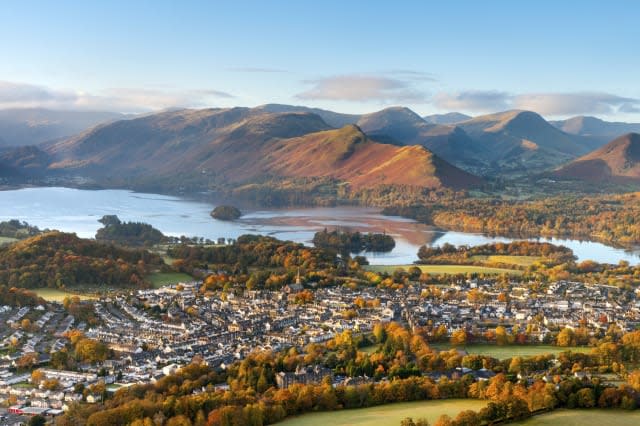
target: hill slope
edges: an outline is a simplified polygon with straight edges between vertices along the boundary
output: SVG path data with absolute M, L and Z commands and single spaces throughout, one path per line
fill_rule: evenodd
M 569 135 L 552 126 L 536 113 L 525 111 L 516 110 L 476 117 L 458 124 L 476 143 L 480 145 L 481 158 L 489 164 L 491 168 L 498 169 L 507 172 L 535 173 L 575 158 L 588 152 L 590 148 L 588 141 L 579 136 Z
M 479 179 L 454 167 L 422 147 L 401 147 L 378 143 L 370 139 L 356 126 L 348 125 L 341 129 L 332 129 L 318 115 L 309 113 L 265 113 L 262 109 L 233 108 L 229 109 L 190 110 L 173 111 L 101 126 L 65 141 L 47 145 L 44 149 L 51 158 L 48 170 L 91 177 L 101 183 L 116 186 L 125 186 L 133 182 L 160 182 L 174 187 L 204 188 L 222 185 L 234 186 L 276 178 L 294 178 L 317 177 L 336 179 L 348 183 L 356 189 L 384 184 L 412 185 L 434 188 L 448 187 L 463 188 L 480 183 Z
M 553 174 L 557 177 L 595 182 L 634 183 L 640 183 L 640 134 L 630 133 L 617 138 L 606 145 L 556 170 Z
M 0 146 L 16 146 L 33 145 L 52 140 L 71 136 L 102 123 L 123 119 L 127 116 L 123 114 L 108 112 L 92 111 L 61 111 L 38 108 L 30 108 L 26 109 L 8 109 L 0 110 Z

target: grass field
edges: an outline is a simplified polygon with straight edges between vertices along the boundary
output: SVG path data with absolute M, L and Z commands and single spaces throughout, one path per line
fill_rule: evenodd
M 509 423 L 509 425 L 532 426 L 550 426 L 554 425 L 573 426 L 635 426 L 640 424 L 640 411 L 605 410 L 599 409 L 594 409 L 590 410 L 559 410 L 549 413 L 536 416 L 522 422 Z
M 17 241 L 17 239 L 8 237 L 4 237 L 0 236 L 0 246 L 6 244 L 8 244 Z
M 416 266 L 420 268 L 424 272 L 432 275 L 455 274 L 460 274 L 475 273 L 491 275 L 510 274 L 519 275 L 523 272 L 517 270 L 470 265 L 370 265 L 365 267 L 368 270 L 379 273 L 381 272 L 392 273 L 399 268 L 407 270 L 411 267 Z
M 46 288 L 37 288 L 35 289 L 30 289 L 33 291 L 40 297 L 48 301 L 53 302 L 62 302 L 66 296 L 78 296 L 82 300 L 87 300 L 96 299 L 95 296 L 80 294 L 73 293 L 58 289 Z
M 285 420 L 277 425 L 286 426 L 312 426 L 325 424 L 333 426 L 398 426 L 404 417 L 411 417 L 415 420 L 422 417 L 426 418 L 430 424 L 434 424 L 440 415 L 445 414 L 455 418 L 459 412 L 468 409 L 478 411 L 486 405 L 486 401 L 474 400 L 456 400 L 452 399 L 391 404 L 368 408 L 314 413 L 307 414 Z
M 502 346 L 486 344 L 474 344 L 459 348 L 465 350 L 471 354 L 476 354 L 490 356 L 494 358 L 501 359 L 511 358 L 515 356 L 527 357 L 545 354 L 557 354 L 569 350 L 573 352 L 588 353 L 593 348 L 587 347 L 579 347 L 567 348 L 548 345 L 508 345 Z M 453 347 L 447 343 L 435 343 L 430 346 L 440 350 L 448 350 Z
M 182 273 L 161 273 L 160 272 L 156 273 L 150 274 L 147 278 L 153 285 L 156 288 L 171 284 L 176 284 L 180 282 L 188 282 L 193 281 L 192 277 L 186 274 Z
M 500 255 L 496 255 L 486 256 L 478 255 L 471 258 L 475 261 L 479 261 L 496 264 L 497 263 L 517 266 L 520 267 L 526 267 L 544 259 L 543 257 L 539 256 L 520 256 Z

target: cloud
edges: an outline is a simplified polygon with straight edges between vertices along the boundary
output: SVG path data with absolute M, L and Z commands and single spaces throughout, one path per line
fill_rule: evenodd
M 379 75 L 351 74 L 304 81 L 304 83 L 312 85 L 310 89 L 294 96 L 304 100 L 362 101 L 424 102 L 427 96 L 407 82 L 402 80 Z
M 510 109 L 516 109 L 531 110 L 543 115 L 552 116 L 563 116 L 593 114 L 609 115 L 620 112 L 627 113 L 640 111 L 640 100 L 602 92 L 548 93 L 511 94 L 506 92 L 494 91 L 464 91 L 455 93 L 439 93 L 434 96 L 433 103 L 439 108 L 449 110 L 458 110 L 474 112 L 491 112 Z
M 396 75 L 402 78 L 407 79 L 421 81 L 428 81 L 433 82 L 438 81 L 434 74 L 426 72 L 406 69 L 395 69 L 393 70 L 389 70 L 386 74 L 392 75 Z
M 274 68 L 252 67 L 232 67 L 234 68 L 229 68 L 226 70 L 235 72 L 254 73 L 285 73 L 288 71 L 281 69 Z
M 508 109 L 510 108 L 510 94 L 498 91 L 464 91 L 455 93 L 439 93 L 434 96 L 433 103 L 439 108 L 447 110 L 454 111 L 490 112 Z
M 516 108 L 532 110 L 547 115 L 556 115 L 611 114 L 616 113 L 623 105 L 626 108 L 637 106 L 640 101 L 636 99 L 628 98 L 605 93 L 591 92 L 585 92 L 581 93 L 550 93 L 526 94 L 518 95 L 513 97 L 513 103 Z
M 227 99 L 235 97 L 227 92 L 212 89 L 190 90 L 179 91 L 173 90 L 140 89 L 124 88 L 109 88 L 97 94 L 77 91 L 52 89 L 48 87 L 29 84 L 0 81 L 0 108 L 25 108 L 38 107 L 55 109 L 78 110 L 101 110 L 125 112 L 142 112 L 175 107 L 199 107 L 208 105 L 218 99 Z

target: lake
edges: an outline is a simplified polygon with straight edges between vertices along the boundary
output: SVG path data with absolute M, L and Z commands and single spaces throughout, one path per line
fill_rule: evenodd
M 102 226 L 98 221 L 103 215 L 113 214 L 126 221 L 139 221 L 148 223 L 170 236 L 199 236 L 212 239 L 220 237 L 235 238 L 243 234 L 254 233 L 310 244 L 315 232 L 327 228 L 343 227 L 364 232 L 385 232 L 396 239 L 396 247 L 391 253 L 365 253 L 372 264 L 388 265 L 413 263 L 417 258 L 417 251 L 421 245 L 461 244 L 476 245 L 499 241 L 508 242 L 513 239 L 459 232 L 443 231 L 405 218 L 381 215 L 378 209 L 360 207 L 264 209 L 244 212 L 243 217 L 237 221 L 229 222 L 215 220 L 209 215 L 215 204 L 163 195 L 139 193 L 124 190 L 84 190 L 50 187 L 0 191 L 0 221 L 18 219 L 40 227 L 76 233 L 82 237 L 94 237 L 96 230 Z M 599 262 L 616 263 L 623 259 L 635 265 L 640 262 L 640 252 L 620 249 L 595 242 L 562 239 L 540 238 L 539 240 L 564 245 L 572 249 L 579 260 L 592 259 Z

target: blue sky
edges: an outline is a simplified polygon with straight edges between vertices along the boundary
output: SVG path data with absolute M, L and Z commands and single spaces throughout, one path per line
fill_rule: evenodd
M 0 107 L 40 106 L 71 109 L 105 109 L 132 112 L 179 106 L 252 106 L 271 102 L 301 104 L 348 112 L 368 112 L 392 105 L 405 105 L 422 114 L 457 110 L 473 114 L 516 108 L 531 109 L 551 118 L 583 114 L 622 120 L 640 120 L 639 48 L 640 44 L 639 1 L 576 2 L 466 1 L 235 1 L 231 2 L 197 1 L 36 1 L 4 2 L 0 14 Z

